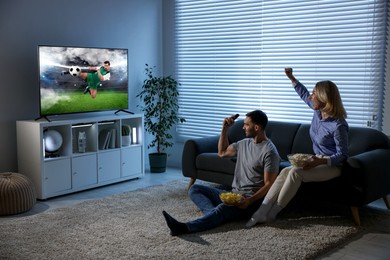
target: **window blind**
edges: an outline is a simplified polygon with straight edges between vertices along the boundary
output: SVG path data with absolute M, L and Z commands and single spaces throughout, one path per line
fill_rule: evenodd
M 278 1 L 218 1 L 200 0 L 194 1 L 176 0 L 176 77 L 181 84 L 179 100 L 180 114 L 188 121 L 177 126 L 178 135 L 182 137 L 199 137 L 219 133 L 224 117 L 238 113 L 243 117 L 251 110 L 260 109 L 267 113 L 270 120 L 310 123 L 313 112 L 297 95 L 284 73 L 284 67 L 292 67 L 296 77 L 311 91 L 317 81 L 332 80 L 339 88 L 348 116 L 347 120 L 350 125 L 381 128 L 383 105 L 387 10 L 387 0 L 343 0 L 299 1 L 286 0 Z

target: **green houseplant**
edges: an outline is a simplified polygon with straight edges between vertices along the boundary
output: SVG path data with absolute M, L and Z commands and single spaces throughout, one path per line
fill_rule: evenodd
M 125 124 L 121 126 L 122 145 L 123 146 L 129 146 L 131 143 L 131 136 L 132 130 L 130 126 Z
M 140 99 L 142 104 L 138 105 L 144 113 L 144 124 L 146 132 L 151 134 L 154 138 L 148 145 L 148 148 L 156 147 L 156 153 L 149 153 L 150 172 L 165 172 L 166 168 L 167 154 L 164 149 L 173 146 L 172 137 L 170 133 L 171 128 L 177 123 L 181 123 L 185 122 L 185 118 L 179 117 L 178 110 L 179 110 L 178 99 L 179 94 L 178 89 L 180 84 L 171 76 L 156 76 L 154 73 L 154 68 L 146 64 L 145 73 L 147 77 L 143 82 L 142 88 L 141 92 L 136 96 Z

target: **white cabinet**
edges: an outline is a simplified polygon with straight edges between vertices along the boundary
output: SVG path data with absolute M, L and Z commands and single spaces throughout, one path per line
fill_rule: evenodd
M 113 180 L 119 179 L 121 175 L 120 168 L 121 170 L 120 163 L 120 153 L 119 149 L 114 151 L 110 151 L 100 152 L 98 158 L 99 158 L 98 163 L 98 178 L 99 182 L 109 182 Z
M 98 183 L 97 172 L 97 154 L 88 154 L 90 155 L 85 155 L 72 158 L 72 185 L 73 189 L 83 189 L 88 187 L 92 187 Z
M 44 193 L 49 194 L 55 194 L 59 192 L 69 192 L 72 188 L 72 181 L 70 169 L 70 158 L 62 159 L 48 161 L 44 163 L 44 179 L 43 183 L 44 187 Z
M 113 115 L 53 121 L 17 121 L 17 135 L 18 171 L 31 179 L 35 185 L 38 199 L 43 199 L 96 187 L 144 176 L 143 116 L 137 115 Z M 50 129 L 62 138 L 62 143 L 56 151 L 46 151 L 45 142 L 53 141 L 47 137 Z M 133 131 L 133 141 L 125 147 L 121 137 L 121 125 L 129 125 Z M 84 140 L 78 139 L 85 136 Z
M 142 169 L 142 150 L 140 146 L 136 147 L 131 147 L 125 148 L 121 150 L 121 164 L 122 168 L 121 171 L 122 177 L 132 176 L 136 176 Z

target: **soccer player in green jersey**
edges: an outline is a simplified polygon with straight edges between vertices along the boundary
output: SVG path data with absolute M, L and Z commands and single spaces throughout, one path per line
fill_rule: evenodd
M 85 80 L 86 80 L 88 84 L 84 91 L 84 94 L 89 93 L 93 99 L 96 98 L 98 85 L 99 86 L 100 86 L 102 81 L 109 80 L 110 78 L 110 62 L 108 61 L 104 61 L 104 65 L 100 67 L 89 67 L 89 70 L 94 70 L 97 72 L 81 72 L 78 76 Z

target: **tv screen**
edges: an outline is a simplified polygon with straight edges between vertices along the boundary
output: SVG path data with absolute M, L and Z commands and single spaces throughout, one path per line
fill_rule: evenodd
M 48 46 L 38 46 L 39 74 L 40 102 L 40 115 L 42 116 L 101 111 L 114 110 L 123 110 L 128 108 L 128 50 L 120 48 L 102 48 L 80 47 Z

